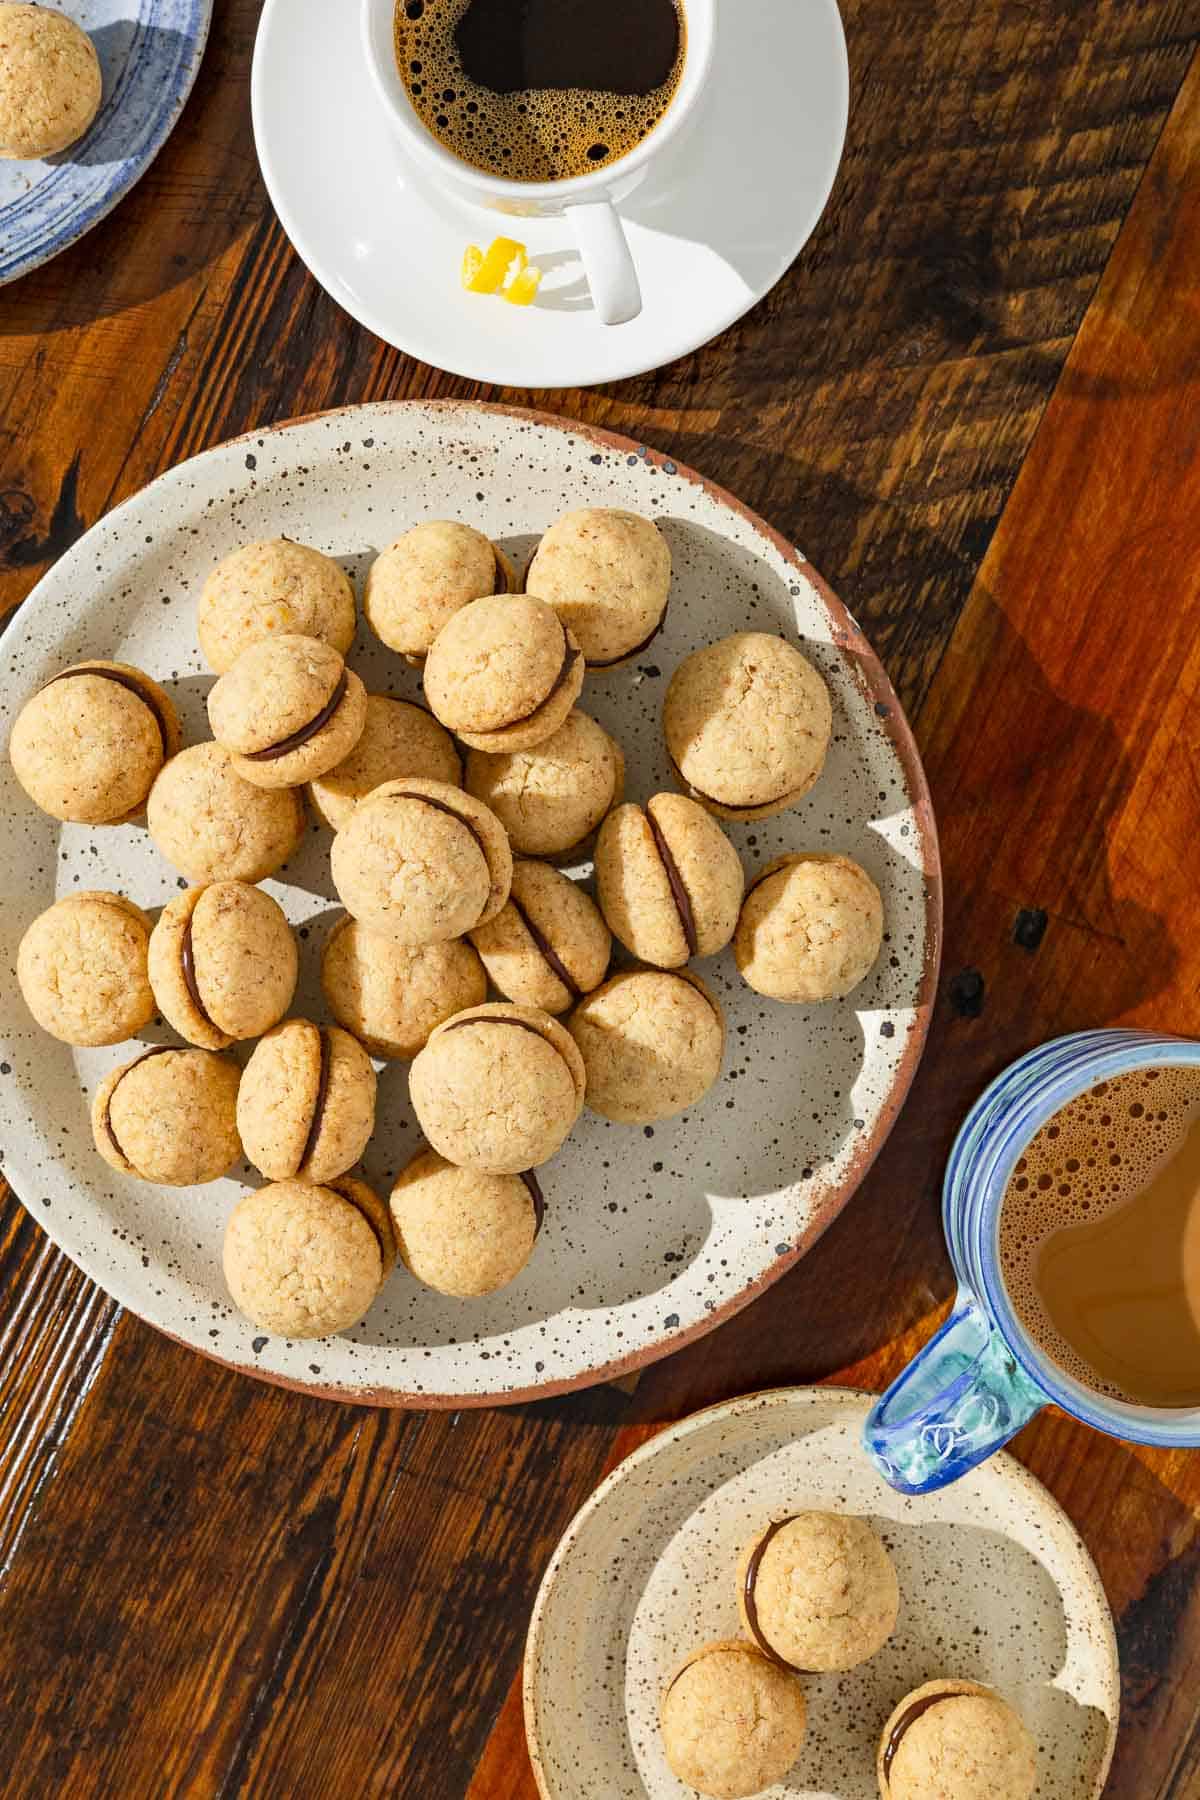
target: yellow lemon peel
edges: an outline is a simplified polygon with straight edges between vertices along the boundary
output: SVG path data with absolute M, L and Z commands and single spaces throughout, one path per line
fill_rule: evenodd
M 527 263 L 526 247 L 513 239 L 501 236 L 494 239 L 486 251 L 473 244 L 467 246 L 463 257 L 461 273 L 462 286 L 469 292 L 484 294 L 499 294 L 511 304 L 527 306 L 535 299 L 541 277 L 541 269 Z

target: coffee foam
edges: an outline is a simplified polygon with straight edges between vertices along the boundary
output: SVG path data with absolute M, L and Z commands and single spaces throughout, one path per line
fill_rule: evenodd
M 1099 1084 L 1077 1097 L 1042 1127 L 1015 1166 L 1002 1199 L 999 1238 L 1001 1267 L 1008 1296 L 1023 1325 L 1052 1361 L 1091 1390 L 1125 1401 L 1134 1397 L 1100 1377 L 1056 1328 L 1042 1301 L 1037 1282 L 1038 1259 L 1046 1240 L 1065 1227 L 1095 1222 L 1134 1200 L 1181 1148 L 1200 1111 L 1200 1070 L 1182 1066 L 1131 1071 Z
M 611 165 L 634 149 L 658 124 L 674 97 L 681 75 L 686 49 L 682 10 L 679 55 L 666 83 L 644 96 L 561 88 L 529 89 L 501 95 L 474 82 L 464 71 L 453 34 L 472 0 L 420 0 L 420 11 L 408 0 L 398 0 L 395 17 L 396 62 L 413 105 L 429 133 L 460 159 L 482 171 L 513 180 L 536 182 L 565 179 Z

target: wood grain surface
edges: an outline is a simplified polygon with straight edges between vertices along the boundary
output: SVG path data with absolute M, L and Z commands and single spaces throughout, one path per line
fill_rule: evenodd
M 349 322 L 307 276 L 270 213 L 256 169 L 247 111 L 255 0 L 217 0 L 213 41 L 178 132 L 132 197 L 82 244 L 0 295 L 0 606 L 10 610 L 82 530 L 169 464 L 234 432 L 354 399 L 464 394 L 525 400 L 639 437 L 700 467 L 798 541 L 875 638 L 913 716 L 940 812 L 948 896 L 946 972 L 929 1052 L 901 1124 L 858 1198 L 799 1268 L 744 1315 L 636 1381 L 526 1408 L 442 1416 L 345 1410 L 253 1384 L 190 1355 L 120 1311 L 58 1254 L 11 1196 L 0 1214 L 0 1786 L 2 1795 L 403 1796 L 429 1800 L 532 1800 L 515 1680 L 529 1605 L 555 1540 L 605 1468 L 659 1424 L 725 1395 L 777 1382 L 829 1379 L 881 1386 L 942 1316 L 952 1284 L 937 1221 L 939 1173 L 957 1120 L 981 1084 L 1018 1050 L 1057 1030 L 1119 1020 L 1200 1033 L 1200 965 L 1193 850 L 1200 837 L 1200 554 L 1200 80 L 1198 0 L 845 0 L 855 97 L 847 157 L 827 218 L 793 271 L 748 318 L 707 349 L 646 379 L 582 393 L 501 396 L 413 363 Z M 1195 1800 L 1200 1781 L 1200 1456 L 1112 1444 L 1049 1412 L 1015 1446 L 1073 1516 L 1097 1560 L 1119 1623 L 1126 1713 L 1109 1793 L 1117 1800 Z

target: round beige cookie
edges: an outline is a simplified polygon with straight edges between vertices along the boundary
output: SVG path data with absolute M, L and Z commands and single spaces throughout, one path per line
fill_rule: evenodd
M 761 1649 L 800 1672 L 845 1671 L 873 1657 L 894 1631 L 899 1607 L 899 1584 L 888 1552 L 867 1521 L 856 1516 L 810 1511 L 771 1524 L 744 1547 L 736 1573 L 742 1625 Z
M 383 695 L 368 694 L 363 731 L 352 751 L 338 764 L 308 785 L 308 793 L 318 817 L 338 831 L 348 820 L 359 800 L 382 784 L 413 777 L 461 787 L 462 764 L 449 733 L 422 705 Z
M 235 1120 L 240 1071 L 234 1063 L 203 1049 L 156 1048 L 110 1072 L 95 1094 L 92 1107 L 93 1138 L 100 1154 L 115 1170 L 159 1185 L 188 1186 L 206 1183 L 225 1175 L 243 1153 Z
M 1016 1712 L 992 1689 L 968 1680 L 939 1679 L 925 1683 L 902 1700 L 883 1728 L 877 1758 L 877 1776 L 882 1800 L 1030 1800 L 1037 1786 L 1037 1757 L 1034 1742 Z
M 188 1042 L 217 1051 L 236 1041 L 258 1037 L 282 1019 L 293 999 L 298 973 L 298 953 L 293 935 L 281 907 L 259 888 L 238 880 L 188 888 L 163 909 L 149 940 L 149 976 L 157 1006 L 170 1025 Z
M 602 912 L 613 934 L 639 959 L 662 968 L 677 968 L 692 958 L 713 956 L 728 944 L 733 935 L 745 887 L 739 855 L 714 819 L 697 803 L 681 795 L 665 792 L 650 799 L 643 808 L 629 803 L 613 810 L 602 824 L 595 850 L 597 891 Z
M 553 735 L 531 750 L 496 756 L 472 750 L 467 758 L 466 789 L 489 806 L 501 821 L 515 851 L 526 856 L 560 856 L 581 846 L 620 797 L 624 783 L 624 758 L 619 746 L 592 717 L 576 707 Z
M 580 643 L 590 669 L 598 670 L 620 664 L 648 647 L 661 628 L 667 607 L 671 577 L 671 555 L 665 538 L 653 522 L 623 509 L 587 508 L 566 513 L 543 537 L 526 573 L 525 590 L 552 605 Z
M 303 1018 L 292 1018 L 273 1028 L 258 1043 L 243 1072 L 237 1107 L 238 1126 L 247 1157 L 268 1179 L 277 1181 L 295 1177 L 322 1183 L 347 1171 L 361 1157 L 375 1125 L 376 1075 L 365 1050 L 351 1034 L 337 1026 L 318 1026 Z
M 214 686 L 208 698 L 208 715 L 215 739 L 231 752 L 235 770 L 253 785 L 265 788 L 297 787 L 335 767 L 356 746 L 365 725 L 367 706 L 366 688 L 335 649 L 318 639 L 289 634 L 249 646 Z
M 574 638 L 552 609 L 534 598 L 497 596 L 474 601 L 456 612 L 439 633 L 428 653 L 424 674 L 425 694 L 435 715 L 471 748 L 497 754 L 530 749 L 551 736 L 563 723 L 583 688 L 584 659 Z
M 832 706 L 825 681 L 798 650 L 781 637 L 751 632 L 732 635 L 693 653 L 678 666 L 668 688 L 664 709 L 664 728 L 668 751 L 681 778 L 693 796 L 720 817 L 745 820 L 763 819 L 788 809 L 807 793 L 822 771 L 832 731 Z
M 713 1800 L 742 1800 L 782 1781 L 800 1754 L 806 1732 L 806 1700 L 800 1684 L 754 1647 L 739 1640 L 724 1640 L 702 1646 L 686 1659 L 665 1690 L 659 1708 L 664 1753 L 673 1772 L 686 1785 Z
M 442 1294 L 465 1298 L 490 1294 L 513 1280 L 529 1260 L 541 1223 L 545 1203 L 534 1173 L 496 1175 L 458 1168 L 427 1147 L 414 1157 L 398 1178 L 389 1200 L 400 1259 L 417 1279 Z
M 102 77 L 98 57 L 92 41 L 72 19 L 46 5 L 0 3 L 0 157 L 12 159 L 42 158 L 65 150 L 85 133 L 98 112 L 102 96 Z
M 285 634 L 297 634 L 320 639 L 345 656 L 355 636 L 357 617 L 353 584 L 336 562 L 316 550 L 283 537 L 251 543 L 230 553 L 217 564 L 205 582 L 199 600 L 197 626 L 200 645 L 209 665 L 219 674 L 225 673 L 249 645 Z
M 456 787 L 413 778 L 383 784 L 363 800 L 334 839 L 330 862 L 334 884 L 347 912 L 370 927 L 411 945 L 431 944 L 459 936 L 496 915 L 508 897 L 513 859 L 503 825 L 487 806 Z
M 438 1028 L 414 1061 L 410 1075 L 410 1098 L 420 1127 L 433 1148 L 455 1165 L 494 1174 L 517 1174 L 540 1165 L 556 1153 L 574 1125 L 583 1105 L 585 1077 L 582 1059 L 563 1026 L 537 1008 L 495 1003 L 468 1010 Z
M 276 872 L 300 845 L 304 830 L 304 808 L 298 790 L 268 790 L 248 782 L 237 772 L 230 753 L 213 741 L 186 748 L 168 762 L 157 777 L 147 803 L 147 822 L 150 838 L 166 859 L 193 883 L 233 880 L 255 883 Z
M 182 738 L 178 715 L 165 689 L 133 665 L 94 660 L 65 669 L 25 703 L 14 724 L 8 749 L 16 778 L 37 806 L 59 820 L 96 824 L 118 824 L 138 815 L 163 764 L 179 750 Z
M 518 859 L 514 864 L 510 899 L 493 921 L 472 931 L 471 938 L 495 987 L 509 1000 L 559 1015 L 598 986 L 607 972 L 611 954 L 611 936 L 597 907 L 581 887 L 547 863 Z
M 854 860 L 836 853 L 787 854 L 771 862 L 751 885 L 741 910 L 734 941 L 734 954 L 741 974 L 750 987 L 770 998 L 796 1004 L 816 1003 L 846 996 L 866 977 L 879 957 L 884 925 L 882 897 L 869 875 Z
M 488 981 L 479 957 L 466 940 L 457 939 L 421 946 L 405 945 L 346 916 L 333 925 L 324 949 L 321 968 L 322 989 L 334 1019 L 363 1042 L 373 1056 L 409 1060 L 425 1045 L 433 1029 L 462 1010 L 484 1003 Z
M 440 630 L 459 608 L 483 597 L 516 589 L 515 575 L 505 554 L 479 531 L 457 521 L 427 521 L 407 531 L 378 556 L 368 573 L 364 594 L 364 610 L 369 623 L 384 644 L 418 663 L 423 660 Z
M 376 1230 L 356 1200 L 357 1184 L 321 1185 L 299 1180 L 284 1180 L 245 1194 L 230 1216 L 222 1250 L 225 1279 L 236 1307 L 262 1330 L 293 1339 L 314 1339 L 348 1329 L 367 1313 L 383 1280 L 384 1266 Z
M 17 953 L 17 980 L 29 1010 L 41 1028 L 60 1041 L 80 1047 L 118 1043 L 135 1035 L 154 1016 L 155 1002 L 146 971 L 152 921 L 123 895 L 102 891 L 82 891 L 62 899 L 34 919 L 23 934 Z
M 676 1115 L 698 1101 L 718 1079 L 724 1050 L 725 1023 L 719 1004 L 706 985 L 689 971 L 643 970 L 620 972 L 580 1002 L 566 1024 L 583 1057 L 587 1076 L 587 1101 L 592 1110 L 618 1123 L 647 1124 Z

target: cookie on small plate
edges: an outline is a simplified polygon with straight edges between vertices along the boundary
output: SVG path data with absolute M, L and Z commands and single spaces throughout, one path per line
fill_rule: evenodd
M 280 1181 L 295 1177 L 320 1183 L 343 1174 L 357 1162 L 371 1136 L 375 1121 L 376 1075 L 365 1050 L 351 1034 L 336 1026 L 319 1026 L 303 1018 L 292 1018 L 273 1028 L 259 1041 L 244 1070 L 237 1105 L 238 1126 L 247 1157 L 269 1180 Z
M 548 863 L 520 858 L 514 864 L 509 900 L 493 920 L 473 930 L 470 937 L 494 986 L 509 1000 L 559 1015 L 598 986 L 607 973 L 611 954 L 611 935 L 596 904 L 582 888 Z
M 515 591 L 517 578 L 505 553 L 473 527 L 457 521 L 432 520 L 409 529 L 378 556 L 368 572 L 364 593 L 364 611 L 371 627 L 384 644 L 416 664 L 423 661 L 439 631 L 460 607 L 485 596 Z
M 228 751 L 213 741 L 183 749 L 162 768 L 146 801 L 149 836 L 166 859 L 194 884 L 233 880 L 257 883 L 277 871 L 300 845 L 304 829 L 304 807 L 298 790 L 269 789 L 249 783 L 239 774 Z
M 543 536 L 524 577 L 525 591 L 551 604 L 581 645 L 590 670 L 603 670 L 623 663 L 647 648 L 661 630 L 667 606 L 671 579 L 671 554 L 665 538 L 653 521 L 620 508 L 582 508 L 564 514 Z
M 425 694 L 436 717 L 471 748 L 496 754 L 532 749 L 560 728 L 579 696 L 584 678 L 584 658 L 574 637 L 549 605 L 528 597 L 495 596 L 472 602 L 455 613 L 436 636 L 424 664 Z
M 1037 1783 L 1037 1754 L 1032 1738 L 1015 1710 L 991 1688 L 969 1680 L 938 1679 L 927 1682 L 902 1699 L 886 1723 L 879 1742 L 877 1773 L 881 1800 L 958 1800 L 958 1796 L 986 1796 L 986 1800 L 1030 1800 Z
M 754 1646 L 739 1640 L 721 1640 L 701 1646 L 686 1659 L 666 1688 L 660 1704 L 661 1743 L 669 1765 L 680 1781 L 712 1800 L 744 1800 L 782 1781 L 800 1754 L 806 1731 L 807 1705 L 801 1685 Z
M 428 710 L 418 704 L 380 694 L 367 694 L 365 726 L 355 746 L 342 761 L 308 784 L 307 792 L 317 815 L 336 832 L 347 822 L 359 800 L 384 783 L 413 777 L 461 787 L 463 766 L 449 733 Z
M 37 159 L 60 153 L 81 138 L 96 117 L 102 98 L 102 73 L 93 41 L 74 21 L 51 6 L 0 2 L 0 157 L 11 159 Z
M 231 753 L 235 771 L 254 786 L 271 789 L 297 787 L 333 769 L 356 747 L 367 717 L 367 693 L 359 677 L 347 668 L 340 653 L 318 639 L 288 633 L 247 647 L 210 691 L 207 707 L 214 738 Z
M 575 707 L 558 730 L 531 750 L 493 755 L 472 749 L 467 758 L 466 790 L 487 804 L 501 821 L 515 851 L 524 856 L 545 857 L 561 856 L 580 848 L 622 794 L 625 771 L 623 752 L 610 735 L 589 715 Z
M 406 945 L 345 915 L 333 927 L 324 946 L 321 967 L 322 990 L 334 1019 L 363 1043 L 372 1055 L 382 1058 L 408 1060 L 418 1054 L 437 1025 L 486 999 L 487 977 L 478 954 L 465 939 L 453 939 L 427 945 Z
M 872 878 L 852 859 L 838 853 L 787 854 L 772 861 L 753 881 L 743 903 L 734 940 L 734 953 L 740 973 L 751 988 L 767 997 L 792 1004 L 818 1003 L 847 996 L 863 981 L 878 959 L 882 944 L 884 921 L 882 897 Z
M 793 1670 L 810 1673 L 848 1670 L 867 1660 L 881 1648 L 895 1629 L 900 1601 L 898 1579 L 887 1550 L 866 1520 L 853 1515 L 808 1510 L 774 1522 L 745 1544 L 737 1570 L 738 1600 L 743 1626 L 762 1651 Z
M 18 714 L 10 736 L 9 755 L 16 778 L 35 805 L 59 820 L 103 825 L 123 823 L 141 813 L 157 774 L 179 749 L 183 738 L 176 709 L 166 691 L 143 671 L 129 664 L 95 660 L 67 667 L 28 700 Z
M 496 1291 L 516 1278 L 529 1260 L 544 1217 L 544 1198 L 533 1170 L 515 1174 L 491 1174 L 459 1168 L 426 1146 L 408 1163 L 393 1187 L 389 1202 L 400 1260 L 418 1280 L 440 1293 L 457 1298 L 479 1297 Z
M 219 674 L 224 674 L 250 645 L 286 634 L 299 634 L 320 639 L 344 656 L 353 642 L 357 621 L 354 587 L 334 559 L 308 546 L 284 537 L 253 542 L 226 555 L 209 574 L 200 593 L 197 621 L 199 641 L 207 662 Z
M 41 1028 L 59 1041 L 78 1046 L 111 1045 L 134 1036 L 154 1016 L 155 1000 L 148 977 L 148 951 L 152 923 L 145 913 L 123 895 L 104 891 L 80 891 L 57 902 L 32 921 L 20 940 L 17 957 L 17 980 L 28 1008 Z
M 582 1056 L 587 1075 L 587 1103 L 592 1110 L 616 1122 L 646 1125 L 676 1115 L 703 1098 L 719 1076 L 724 1050 L 724 1017 L 716 998 L 699 978 L 687 971 L 647 969 L 617 973 L 579 1003 L 566 1024 Z
M 101 1156 L 117 1171 L 157 1185 L 192 1186 L 219 1179 L 240 1159 L 242 1149 L 237 1127 L 236 1110 L 240 1071 L 233 1062 L 206 1050 L 159 1047 L 111 1071 L 94 1096 L 92 1108 L 93 1139 Z
M 365 1183 L 345 1175 L 322 1183 L 293 1179 L 279 1181 L 245 1194 L 229 1218 L 223 1245 L 223 1269 L 230 1293 L 240 1312 L 263 1330 L 292 1339 L 319 1339 L 350 1328 L 364 1316 L 376 1297 L 388 1267 L 380 1239 L 386 1208 Z
M 714 956 L 730 942 L 736 926 L 745 883 L 739 855 L 716 821 L 696 802 L 676 793 L 661 793 L 642 806 L 626 804 L 614 809 L 602 823 L 595 850 L 597 891 L 602 912 L 612 933 L 640 960 L 664 968 L 678 968 L 692 958 Z
M 298 975 L 298 953 L 293 933 L 279 904 L 257 887 L 237 880 L 189 888 L 165 906 L 150 936 L 148 966 L 155 1002 L 167 1021 L 186 1041 L 211 1050 L 224 1049 L 234 1042 L 259 1037 L 282 1019 L 291 1003 Z

